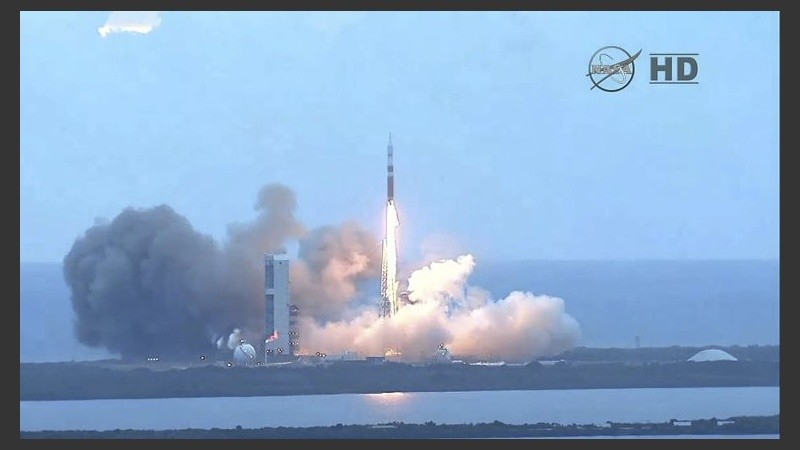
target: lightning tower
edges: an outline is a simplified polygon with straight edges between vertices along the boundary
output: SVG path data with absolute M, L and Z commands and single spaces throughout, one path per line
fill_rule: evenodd
M 385 231 L 382 250 L 381 301 L 379 311 L 380 317 L 389 317 L 395 314 L 399 306 L 398 299 L 397 262 L 397 248 L 396 235 L 399 224 L 394 201 L 394 179 L 393 156 L 393 148 L 390 132 L 387 150 L 388 158 L 387 163 L 387 201 L 385 219 Z

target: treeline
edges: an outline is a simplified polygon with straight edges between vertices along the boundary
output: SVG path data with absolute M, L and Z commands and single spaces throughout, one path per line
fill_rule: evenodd
M 376 439 L 405 438 L 470 438 L 541 437 L 696 435 L 779 434 L 779 415 L 735 417 L 723 420 L 712 418 L 687 422 L 674 420 L 661 423 L 608 423 L 603 426 L 592 424 L 579 425 L 573 424 L 542 423 L 518 425 L 507 424 L 497 421 L 490 423 L 448 425 L 429 422 L 422 424 L 407 424 L 400 422 L 375 425 L 338 425 L 326 427 L 281 427 L 246 429 L 239 427 L 232 429 L 134 430 L 90 431 L 54 431 L 20 432 L 20 438 L 44 439 L 48 438 L 65 439 L 115 439 L 260 439 L 271 438 L 296 439 L 355 439 L 359 438 Z
M 664 347 L 618 348 L 599 348 L 579 347 L 565 352 L 552 359 L 563 359 L 569 361 L 624 362 L 634 363 L 655 362 L 676 362 L 685 361 L 700 351 L 713 348 L 725 351 L 741 361 L 771 361 L 776 362 L 780 360 L 779 345 L 761 345 L 735 346 L 713 346 L 691 347 L 680 346 Z

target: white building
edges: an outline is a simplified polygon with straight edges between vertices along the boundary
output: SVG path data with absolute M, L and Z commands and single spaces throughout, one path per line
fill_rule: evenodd
M 256 352 L 253 346 L 249 344 L 245 343 L 241 343 L 234 349 L 233 356 L 234 360 L 237 365 L 246 366 L 250 366 L 255 365 L 256 359 Z
M 294 321 L 297 315 L 297 308 L 290 304 L 289 273 L 289 258 L 282 254 L 266 254 L 265 259 L 265 303 L 266 307 L 265 322 L 266 335 L 265 340 L 265 362 L 283 360 L 294 355 L 294 348 L 297 344 L 297 334 L 294 330 Z
M 687 360 L 693 362 L 723 361 L 738 361 L 735 357 L 724 351 L 719 349 L 707 349 L 699 352 Z

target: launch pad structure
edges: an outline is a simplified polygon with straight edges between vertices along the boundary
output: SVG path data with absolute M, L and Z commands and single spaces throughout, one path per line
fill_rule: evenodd
M 265 331 L 268 335 L 264 339 L 264 362 L 291 360 L 295 355 L 298 345 L 298 334 L 296 321 L 299 313 L 297 307 L 291 303 L 290 294 L 289 269 L 289 258 L 284 254 L 265 254 L 264 261 Z

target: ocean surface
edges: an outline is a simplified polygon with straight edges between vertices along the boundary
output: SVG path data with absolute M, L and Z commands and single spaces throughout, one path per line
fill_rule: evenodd
M 517 289 L 564 298 L 566 311 L 581 324 L 582 339 L 579 345 L 593 347 L 633 347 L 637 335 L 642 346 L 779 344 L 779 262 L 775 260 L 653 261 L 542 261 L 488 262 L 479 260 L 468 284 L 488 289 L 497 300 Z M 20 361 L 25 362 L 101 359 L 113 356 L 100 349 L 91 349 L 78 343 L 72 332 L 73 316 L 67 287 L 63 279 L 60 263 L 20 263 Z
M 427 421 L 455 424 L 500 421 L 511 424 L 547 422 L 583 424 L 613 422 L 664 422 L 673 419 L 687 420 L 716 417 L 720 419 L 742 415 L 779 415 L 779 387 L 742 387 L 736 388 L 607 389 L 583 390 L 492 391 L 318 395 L 300 396 L 191 398 L 59 401 L 20 401 L 20 431 L 57 430 L 169 429 L 200 428 L 233 428 L 239 425 L 245 428 L 286 426 L 299 427 L 345 424 L 373 424 L 400 421 L 407 423 L 423 423 Z

